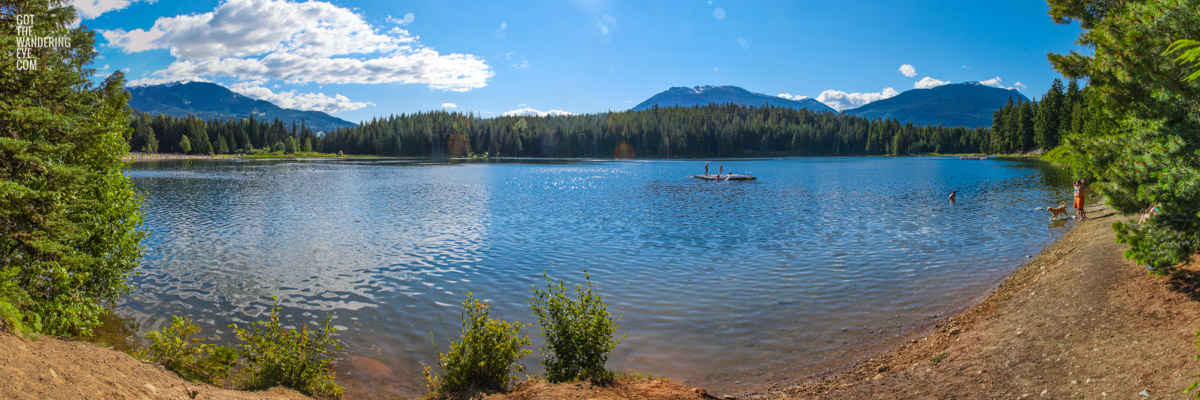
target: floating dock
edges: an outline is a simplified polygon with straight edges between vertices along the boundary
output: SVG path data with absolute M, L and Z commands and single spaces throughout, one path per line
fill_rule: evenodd
M 756 180 L 756 177 L 747 175 L 731 174 L 709 174 L 707 175 L 692 175 L 692 177 L 699 179 L 715 181 L 721 181 L 732 180 L 737 181 L 752 180 Z

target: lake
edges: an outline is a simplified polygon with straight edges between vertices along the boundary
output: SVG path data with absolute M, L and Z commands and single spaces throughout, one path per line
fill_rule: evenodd
M 608 365 L 620 371 L 651 372 L 719 393 L 759 389 L 823 370 L 861 354 L 863 349 L 894 342 L 982 298 L 1010 272 L 1070 228 L 1068 222 L 1050 222 L 1045 207 L 1070 199 L 1069 174 L 1036 162 L 913 157 L 907 158 L 814 158 L 713 160 L 710 169 L 758 176 L 751 182 L 710 182 L 688 177 L 703 172 L 703 160 L 518 160 L 460 161 L 331 159 L 138 162 L 127 172 L 145 200 L 146 255 L 132 282 L 138 288 L 119 303 L 118 315 L 136 322 L 138 333 L 161 327 L 173 315 L 190 316 L 215 339 L 231 342 L 230 322 L 244 326 L 264 313 L 278 296 L 288 321 L 316 321 L 332 314 L 344 346 L 337 371 L 353 396 L 421 393 L 420 364 L 435 361 L 431 334 L 442 351 L 459 328 L 460 304 L 468 291 L 491 302 L 494 317 L 534 322 L 527 303 L 532 285 L 544 285 L 543 272 L 572 284 L 582 282 L 585 268 L 628 336 L 614 352 Z M 541 372 L 536 350 L 541 341 L 536 327 L 531 330 L 535 353 L 525 358 L 526 375 Z M 953 189 L 959 191 L 956 204 L 946 198 Z

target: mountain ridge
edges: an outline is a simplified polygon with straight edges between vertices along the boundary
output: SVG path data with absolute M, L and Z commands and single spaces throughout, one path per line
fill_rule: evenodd
M 947 127 L 962 126 L 970 128 L 991 126 L 993 113 L 1003 107 L 1010 97 L 1015 101 L 1031 101 L 1015 89 L 996 88 L 977 82 L 963 82 L 943 85 L 926 89 L 912 89 L 886 99 L 875 101 L 853 109 L 844 110 L 843 113 L 872 119 L 880 118 L 884 120 L 895 119 L 902 123 L 911 122 L 916 125 L 938 125 Z
M 798 109 L 807 109 L 817 112 L 837 112 L 833 108 L 811 98 L 795 100 L 759 93 L 751 92 L 743 88 L 735 86 L 720 86 L 705 85 L 692 87 L 672 87 L 667 90 L 654 95 L 632 108 L 633 112 L 649 109 L 655 106 L 662 107 L 687 107 L 731 103 L 752 106 L 758 106 L 769 105 L 777 107 L 788 107 Z
M 218 84 L 205 82 L 172 82 L 156 85 L 142 85 L 125 88 L 130 92 L 129 106 L 135 109 L 151 114 L 162 114 L 178 117 L 194 115 L 203 119 L 236 120 L 247 118 L 252 115 L 256 118 L 270 120 L 277 118 L 286 123 L 293 122 L 298 124 L 302 121 L 315 132 L 331 131 L 337 128 L 355 126 L 355 124 L 320 111 L 306 111 L 282 108 L 268 101 L 255 99 L 236 93 Z

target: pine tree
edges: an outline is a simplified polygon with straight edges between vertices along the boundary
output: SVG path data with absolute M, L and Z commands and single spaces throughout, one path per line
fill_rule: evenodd
M 1174 2 L 1130 2 L 1087 0 L 1050 0 L 1051 15 L 1059 22 L 1079 21 L 1084 30 L 1076 42 L 1094 51 L 1051 54 L 1050 61 L 1064 76 L 1088 79 L 1088 101 L 1081 127 L 1075 122 L 1075 133 L 1068 141 L 1068 150 L 1080 160 L 1074 169 L 1076 176 L 1090 180 L 1109 206 L 1124 214 L 1140 213 L 1151 206 L 1156 206 L 1160 212 L 1145 224 L 1115 223 L 1118 241 L 1130 246 L 1125 255 L 1156 273 L 1169 273 L 1175 265 L 1189 260 L 1200 247 L 1200 161 L 1200 116 L 1195 112 L 1200 94 L 1200 82 L 1184 79 L 1193 71 L 1191 65 L 1181 64 L 1167 50 L 1177 38 L 1200 38 L 1200 0 L 1182 0 Z
M 1017 137 L 1018 139 L 1016 151 L 1021 152 L 1026 152 L 1032 149 L 1034 145 L 1034 114 L 1033 110 L 1036 106 L 1036 102 L 1022 102 L 1019 108 L 1016 121 L 1017 125 Z
M 183 136 L 180 141 L 179 147 L 183 154 L 187 154 L 191 152 L 192 148 L 190 141 L 188 136 Z
M 1042 98 L 1037 107 L 1034 126 L 1034 141 L 1036 147 L 1048 151 L 1059 144 L 1059 131 L 1061 124 L 1061 116 L 1063 105 L 1063 88 L 1061 80 L 1056 78 L 1047 92 Z
M 224 136 L 218 136 L 217 150 L 215 151 L 219 154 L 226 154 L 230 152 L 229 147 L 225 140 Z
M 27 326 L 40 324 L 42 331 L 56 335 L 88 336 L 108 307 L 131 288 L 125 281 L 141 259 L 140 200 L 122 169 L 132 131 L 128 126 L 127 95 L 124 89 L 124 74 L 116 71 L 97 86 L 89 81 L 93 70 L 85 68 L 94 59 L 93 33 L 75 22 L 75 11 L 63 1 L 0 1 L 0 56 L 0 222 L 0 304 L 14 306 Z M 13 15 L 31 15 L 33 35 L 70 38 L 68 48 L 31 48 L 40 66 L 27 72 L 16 68 L 16 33 Z

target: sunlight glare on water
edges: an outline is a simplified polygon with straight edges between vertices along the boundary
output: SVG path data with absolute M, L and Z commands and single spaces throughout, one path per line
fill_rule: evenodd
M 609 361 L 618 370 L 647 372 L 722 391 L 753 390 L 795 378 L 845 354 L 850 344 L 884 341 L 979 298 L 1011 270 L 1070 227 L 1048 222 L 1048 214 L 1037 209 L 1069 198 L 1068 176 L 1036 163 L 918 158 L 806 158 L 802 159 L 712 161 L 711 168 L 758 176 L 753 182 L 708 182 L 688 177 L 703 172 L 703 161 L 640 161 L 520 160 L 452 163 L 409 160 L 180 161 L 136 163 L 129 174 L 146 201 L 147 254 L 132 283 L 139 288 L 123 300 L 118 313 L 141 322 L 141 332 L 160 327 L 172 314 L 190 316 L 223 341 L 233 340 L 227 324 L 245 324 L 260 316 L 278 296 L 292 321 L 317 321 L 331 314 L 347 349 L 339 355 L 339 376 L 374 384 L 419 393 L 419 362 L 434 363 L 430 332 L 439 344 L 449 343 L 445 332 L 457 332 L 460 304 L 468 291 L 492 303 L 494 317 L 534 322 L 526 302 L 543 273 L 578 284 L 586 268 L 628 336 Z M 535 355 L 524 359 L 530 374 L 541 372 Z M 945 195 L 957 189 L 959 202 L 951 204 Z M 541 343 L 535 327 L 529 331 L 535 347 Z

